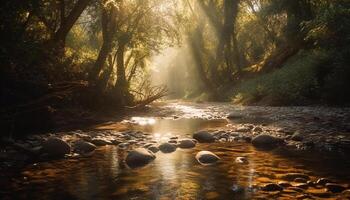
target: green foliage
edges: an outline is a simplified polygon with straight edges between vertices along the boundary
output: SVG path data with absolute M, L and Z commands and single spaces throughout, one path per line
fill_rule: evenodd
M 234 89 L 233 100 L 237 103 L 243 103 L 247 104 L 261 102 L 273 105 L 281 105 L 286 104 L 293 105 L 306 104 L 308 99 L 318 98 L 320 85 L 318 78 L 318 71 L 323 64 L 329 59 L 327 52 L 321 51 L 303 51 L 292 58 L 280 69 L 268 74 L 262 75 L 256 78 L 244 82 Z

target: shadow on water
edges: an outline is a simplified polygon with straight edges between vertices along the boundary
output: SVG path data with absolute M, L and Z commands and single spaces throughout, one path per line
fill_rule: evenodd
M 156 153 L 157 158 L 147 166 L 135 169 L 128 168 L 123 161 L 127 152 L 115 146 L 107 146 L 99 148 L 92 156 L 84 158 L 60 160 L 32 165 L 25 168 L 19 177 L 11 183 L 9 199 L 142 199 L 230 199 L 275 198 L 279 197 L 292 198 L 301 192 L 279 192 L 269 193 L 257 189 L 255 187 L 268 183 L 280 181 L 282 176 L 288 173 L 301 173 L 309 176 L 312 181 L 320 177 L 329 177 L 341 183 L 348 183 L 350 179 L 349 162 L 325 155 L 313 154 L 312 152 L 300 154 L 279 149 L 268 151 L 260 151 L 246 143 L 234 142 L 232 143 L 222 143 L 198 144 L 194 149 L 179 149 L 175 152 L 166 154 L 160 152 Z M 123 123 L 127 128 L 150 132 L 157 141 L 164 141 L 173 136 L 188 137 L 195 131 L 208 128 L 216 129 L 224 126 L 229 122 L 224 120 L 176 119 L 133 118 Z M 221 158 L 217 164 L 209 166 L 202 166 L 195 159 L 195 154 L 201 150 L 208 150 L 213 152 Z M 244 156 L 250 161 L 246 164 L 238 163 L 234 160 L 240 156 Z M 117 125 L 111 123 L 97 128 L 107 129 Z

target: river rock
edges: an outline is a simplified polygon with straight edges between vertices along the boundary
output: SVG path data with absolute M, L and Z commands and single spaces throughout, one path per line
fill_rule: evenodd
M 281 179 L 289 181 L 292 181 L 296 179 L 297 178 L 302 178 L 308 180 L 310 179 L 309 176 L 301 173 L 290 173 L 286 174 L 282 176 L 281 175 Z
M 91 144 L 92 143 L 97 146 L 102 146 L 112 144 L 111 142 L 105 139 L 101 138 L 95 138 L 91 140 Z
M 238 132 L 249 132 L 251 129 L 252 128 L 246 127 L 239 127 L 235 130 Z
M 298 131 L 296 131 L 290 138 L 291 140 L 296 141 L 302 141 L 303 139 L 303 138 L 302 134 Z
M 195 147 L 196 144 L 193 140 L 189 139 L 183 139 L 179 141 L 178 146 L 180 148 L 191 148 Z
M 310 186 L 306 183 L 299 183 L 295 184 L 292 186 L 296 187 L 304 189 L 306 189 Z
M 97 147 L 93 144 L 89 142 L 87 142 L 83 140 L 78 140 L 80 141 L 75 142 L 74 147 L 74 149 L 76 152 L 87 153 L 94 151 L 96 148 Z
M 237 157 L 235 160 L 236 163 L 247 164 L 248 163 L 248 159 L 245 157 Z
M 206 131 L 200 131 L 198 132 L 197 132 L 193 134 L 193 138 L 197 140 L 198 142 L 203 143 L 210 143 L 215 141 L 215 140 L 214 136 L 210 133 Z
M 153 146 L 149 146 L 147 149 L 154 153 L 157 153 L 159 150 L 159 148 L 155 146 L 151 145 Z
M 56 137 L 50 137 L 43 143 L 42 147 L 43 152 L 47 153 L 51 156 L 56 157 L 62 157 L 66 154 L 69 154 L 71 150 L 71 148 L 69 144 L 61 139 Z
M 164 153 L 170 153 L 176 151 L 177 146 L 171 143 L 162 143 L 162 144 L 158 146 L 159 150 Z
M 251 142 L 255 147 L 264 148 L 268 148 L 275 147 L 279 144 L 282 143 L 283 140 L 279 138 L 265 134 L 261 134 L 253 138 Z
M 330 183 L 326 183 L 326 185 L 325 185 L 327 189 L 327 191 L 329 191 L 333 193 L 339 193 L 345 190 L 347 188 L 343 186 L 338 184 Z
M 283 189 L 282 187 L 277 184 L 273 183 L 269 183 L 260 188 L 264 191 L 282 191 Z
M 138 148 L 129 152 L 125 160 L 125 161 L 128 166 L 132 168 L 139 167 L 146 165 L 155 159 L 156 157 L 152 152 L 144 148 Z
M 318 197 L 323 198 L 327 198 L 331 196 L 331 193 L 327 192 L 324 188 L 322 189 L 309 189 L 307 192 L 312 195 Z
M 232 112 L 228 114 L 227 117 L 229 119 L 238 119 L 242 118 L 242 115 L 235 112 Z
M 195 157 L 199 163 L 204 165 L 207 164 L 211 164 L 217 162 L 220 158 L 216 155 L 213 153 L 209 151 L 201 151 L 197 153 Z
M 308 180 L 304 178 L 298 177 L 299 178 L 295 178 L 294 181 L 294 182 L 303 183 L 307 183 Z
M 116 146 L 121 149 L 125 149 L 130 145 L 128 143 L 121 143 Z
M 333 182 L 329 179 L 325 178 L 321 178 L 317 180 L 316 183 L 316 184 L 320 185 L 324 185 L 328 183 L 332 183 Z
M 254 127 L 252 131 L 255 132 L 259 133 L 263 131 L 264 130 L 260 127 Z
M 280 181 L 279 183 L 278 181 L 278 185 L 284 188 L 291 187 L 292 185 L 288 182 L 284 181 Z

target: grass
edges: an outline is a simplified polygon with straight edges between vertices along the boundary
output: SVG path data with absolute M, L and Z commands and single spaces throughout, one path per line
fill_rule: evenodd
M 307 104 L 310 100 L 315 99 L 319 96 L 321 86 L 319 82 L 319 72 L 322 67 L 329 57 L 327 52 L 319 50 L 303 50 L 293 57 L 291 58 L 279 69 L 267 74 L 259 75 L 258 77 L 241 82 L 238 86 L 234 87 L 231 98 L 234 103 L 245 104 L 283 105 L 298 105 Z

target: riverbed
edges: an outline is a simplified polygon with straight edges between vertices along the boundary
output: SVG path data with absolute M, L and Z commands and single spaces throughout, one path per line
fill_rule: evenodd
M 74 130 L 69 132 L 51 133 L 68 141 L 80 134 L 95 136 L 100 133 L 107 138 L 119 137 L 128 140 L 125 146 L 111 144 L 98 146 L 92 154 L 82 156 L 73 153 L 61 159 L 47 160 L 27 164 L 16 171 L 6 174 L 3 170 L 0 193 L 3 199 L 298 199 L 317 199 L 321 198 L 345 199 L 349 197 L 350 170 L 350 160 L 348 159 L 347 142 L 349 138 L 349 109 L 337 108 L 303 107 L 239 107 L 228 104 L 214 103 L 167 102 L 152 105 L 147 111 L 131 113 L 122 120 L 103 123 L 89 127 L 85 130 Z M 217 139 L 214 143 L 197 143 L 194 148 L 186 149 L 177 148 L 175 152 L 169 153 L 156 152 L 154 161 L 142 167 L 130 168 L 125 162 L 125 158 L 129 151 L 150 142 L 156 144 L 184 138 L 192 138 L 193 133 L 200 130 L 207 130 L 214 133 L 220 131 L 231 134 L 230 137 Z M 285 139 L 285 144 L 269 150 L 256 149 L 249 141 L 241 138 L 251 138 L 262 133 Z M 194 156 L 201 150 L 210 151 L 220 157 L 219 161 L 211 165 L 201 165 Z M 326 180 L 345 188 L 340 192 L 331 192 L 323 183 L 317 183 L 321 179 Z M 285 188 L 275 190 L 263 188 L 268 184 L 284 184 Z M 297 132 L 302 139 L 294 140 L 290 138 Z M 247 162 L 237 162 L 237 157 L 244 157 Z M 138 139 L 137 134 L 146 134 L 146 138 Z M 256 127 L 262 130 L 257 133 L 252 130 Z M 231 119 L 226 119 L 227 115 L 231 115 Z M 290 178 L 292 175 L 300 179 Z M 310 146 L 310 140 L 315 143 Z

